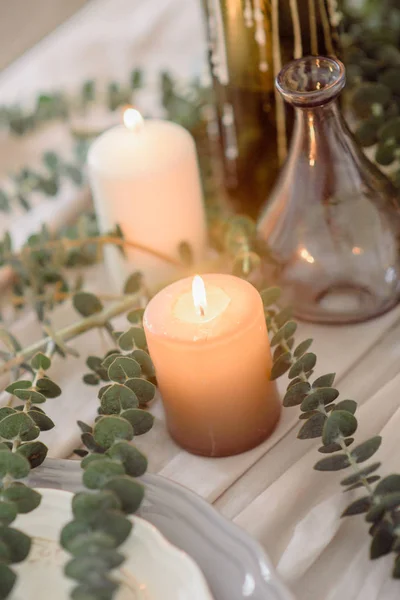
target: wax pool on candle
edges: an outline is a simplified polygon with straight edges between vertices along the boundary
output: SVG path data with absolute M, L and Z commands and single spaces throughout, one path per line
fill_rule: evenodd
M 95 207 L 101 229 L 106 232 L 119 223 L 127 240 L 148 248 L 174 259 L 179 258 L 178 249 L 180 242 L 188 242 L 193 252 L 195 261 L 203 257 L 206 241 L 206 226 L 195 146 L 191 135 L 183 128 L 171 122 L 160 120 L 143 120 L 137 110 L 129 109 L 124 113 L 125 124 L 108 130 L 93 143 L 88 154 L 89 175 L 94 198 Z M 123 268 L 124 273 L 140 270 L 147 275 L 148 282 L 158 284 L 170 276 L 171 271 L 167 263 L 143 251 L 127 248 L 127 266 Z M 120 255 L 115 248 L 110 248 L 112 257 L 108 261 L 111 275 L 122 278 Z
M 212 274 L 204 276 L 204 291 L 201 286 L 203 280 L 183 279 L 165 288 L 150 301 L 144 315 L 144 325 L 150 354 L 155 366 L 158 383 L 165 409 L 168 428 L 173 438 L 184 448 L 194 453 L 210 456 L 221 456 L 239 453 L 256 446 L 271 433 L 279 417 L 280 403 L 275 382 L 269 380 L 272 363 L 269 343 L 262 302 L 258 292 L 250 283 L 229 275 Z M 197 305 L 194 301 L 193 292 L 197 297 Z

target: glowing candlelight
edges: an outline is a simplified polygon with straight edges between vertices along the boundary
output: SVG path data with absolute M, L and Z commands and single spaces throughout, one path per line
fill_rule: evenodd
M 192 291 L 193 299 L 196 310 L 201 316 L 205 316 L 205 312 L 207 307 L 207 298 L 206 291 L 203 279 L 198 275 L 196 275 L 193 280 L 192 285 Z
M 131 131 L 136 132 L 143 130 L 144 124 L 144 120 L 139 111 L 133 108 L 127 108 L 123 114 L 123 121 L 126 128 Z

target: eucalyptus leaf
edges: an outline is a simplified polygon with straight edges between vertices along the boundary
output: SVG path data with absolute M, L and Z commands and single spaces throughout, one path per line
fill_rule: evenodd
M 15 584 L 17 577 L 15 573 L 2 561 L 0 564 L 0 600 L 4 600 L 8 597 L 12 590 Z
M 152 401 L 154 398 L 156 393 L 156 389 L 155 385 L 148 381 L 140 378 L 133 378 L 126 381 L 125 384 L 128 387 L 136 394 L 140 406 L 145 405 Z
M 350 413 L 343 410 L 333 410 L 330 414 L 325 423 L 323 431 L 322 440 L 324 445 L 336 443 L 341 436 L 345 437 L 350 436 L 357 430 L 357 419 Z
M 107 449 L 114 443 L 123 439 L 130 440 L 132 439 L 134 434 L 131 425 L 126 420 L 116 416 L 107 416 L 101 418 L 94 426 L 93 434 L 95 442 L 105 449 Z
M 339 454 L 341 455 L 336 455 L 321 459 L 322 460 L 318 461 L 314 467 L 315 470 L 324 471 L 335 471 L 347 468 L 350 464 L 348 457 L 343 454 Z
M 127 314 L 127 318 L 129 322 L 135 325 L 143 326 L 142 325 L 143 321 L 144 309 L 140 308 L 131 311 Z
M 9 525 L 16 519 L 18 512 L 15 503 L 6 501 L 3 498 L 0 502 L 0 525 L 5 526 Z
M 107 455 L 114 460 L 120 461 L 124 467 L 126 473 L 134 477 L 138 477 L 144 474 L 147 468 L 147 457 L 132 445 L 127 442 L 123 441 L 115 444 L 107 451 Z
M 130 356 L 140 365 L 142 373 L 147 377 L 155 377 L 155 371 L 153 363 L 149 354 L 143 350 L 137 349 L 132 352 Z
M 387 522 L 379 524 L 373 536 L 373 539 L 370 548 L 370 558 L 375 559 L 387 554 L 391 551 L 393 545 L 394 539 L 393 529 Z
M 25 457 L 29 461 L 31 468 L 35 468 L 43 463 L 47 455 L 48 449 L 46 445 L 40 441 L 34 441 L 21 444 L 18 449 L 17 453 Z
M 272 337 L 271 342 L 271 346 L 273 346 L 280 343 L 284 340 L 291 338 L 294 334 L 297 328 L 297 324 L 293 321 L 289 321 L 278 330 L 276 334 Z
M 95 530 L 103 533 L 113 538 L 115 546 L 122 544 L 129 535 L 132 529 L 132 522 L 126 518 L 118 511 L 109 510 L 103 512 L 92 525 L 95 529 Z
M 290 379 L 298 376 L 302 373 L 306 373 L 312 370 L 316 363 L 316 355 L 313 353 L 306 353 L 293 364 L 290 370 L 288 375 Z
M 32 358 L 31 363 L 31 365 L 33 369 L 37 371 L 41 369 L 46 370 L 50 368 L 51 364 L 51 359 L 44 354 L 40 352 L 39 352 Z
M 120 416 L 128 421 L 133 426 L 134 435 L 141 435 L 149 431 L 152 427 L 154 422 L 154 418 L 151 414 L 146 411 L 140 409 L 136 409 L 132 408 L 122 412 Z
M 356 461 L 358 463 L 364 462 L 364 461 L 369 459 L 379 448 L 381 444 L 382 440 L 381 436 L 376 436 L 363 443 L 356 447 L 352 452 L 352 456 Z M 0 423 L 0 429 L 1 427 L 1 421 Z
M 80 492 L 73 497 L 72 504 L 72 510 L 75 519 L 83 520 L 89 523 L 105 510 L 114 509 L 121 509 L 121 503 L 117 495 L 110 491 L 104 490 L 96 493 Z
M 345 489 L 344 492 L 352 491 L 353 490 L 362 487 L 364 487 L 364 481 L 360 481 Z M 376 481 L 380 480 L 380 475 L 375 475 L 377 476 L 371 476 L 366 478 L 365 481 L 369 484 L 375 483 Z
M 394 492 L 400 492 L 400 474 L 394 474 L 386 477 L 380 481 L 375 490 L 374 495 L 382 495 Z
M 319 405 L 324 405 L 329 404 L 335 400 L 339 396 L 339 392 L 334 388 L 325 387 L 323 388 L 319 388 L 305 396 L 301 404 L 301 410 L 305 412 L 308 411 L 317 409 Z
M 42 378 L 38 379 L 36 386 L 39 392 L 43 394 L 47 398 L 53 398 L 57 397 L 61 395 L 61 390 L 59 386 L 53 381 L 47 377 Z
M 134 408 L 138 407 L 139 403 L 137 396 L 131 389 L 124 385 L 116 383 L 108 387 L 101 397 L 101 406 L 105 414 L 118 414 L 122 409 Z
M 276 303 L 280 297 L 281 295 L 281 291 L 279 287 L 272 287 L 261 291 L 261 296 L 263 303 L 264 307 L 268 307 Z
M 86 292 L 79 292 L 74 295 L 73 300 L 73 305 L 77 312 L 84 317 L 88 317 L 94 314 L 101 312 L 103 308 L 101 301 L 93 294 Z
M 103 456 L 102 460 L 98 460 L 90 462 L 84 471 L 83 480 L 84 485 L 90 489 L 99 489 L 103 488 L 107 481 L 118 475 L 124 474 L 124 469 L 122 465 Z
M 289 388 L 286 393 L 283 400 L 283 406 L 288 407 L 299 405 L 301 404 L 307 395 L 311 388 L 310 383 L 301 381 L 300 382 Z
M 124 475 L 125 476 L 116 477 L 108 481 L 104 487 L 104 489 L 110 490 L 117 495 L 122 505 L 122 510 L 127 514 L 135 513 L 138 509 L 144 497 L 144 487 L 140 484 L 132 479 L 131 477 Z
M 139 377 L 141 373 L 141 368 L 139 363 L 135 360 L 126 356 L 117 356 L 110 365 L 108 369 L 108 375 L 111 380 L 121 383 L 125 383 L 127 379 L 135 377 Z
M 290 352 L 286 352 L 281 355 L 275 363 L 274 363 L 271 371 L 270 380 L 275 380 L 281 376 L 288 371 L 292 363 L 292 358 Z
M 15 409 L 7 406 L 5 406 L 0 408 L 0 421 L 6 417 L 11 414 L 13 414 L 17 411 Z
M 36 404 L 40 404 L 46 402 L 46 397 L 41 393 L 32 389 L 16 389 L 13 394 L 20 399 L 29 402 Z
M 333 384 L 336 374 L 334 373 L 328 373 L 330 374 L 323 375 L 317 378 L 312 385 L 313 389 L 320 388 L 331 387 Z
M 78 426 L 83 433 L 87 432 L 88 433 L 92 433 L 92 427 L 84 422 L 79 420 L 78 419 L 77 424 Z
M 350 516 L 365 513 L 367 513 L 371 505 L 371 499 L 368 495 L 358 499 L 351 503 L 343 512 L 341 516 Z
M 335 452 L 342 450 L 342 448 L 340 444 L 336 443 L 332 443 L 330 444 L 321 446 L 318 450 L 321 453 L 327 454 Z M 347 447 L 353 443 L 354 442 L 354 438 L 348 438 L 344 440 L 346 447 Z
M 118 339 L 118 344 L 122 350 L 129 351 L 135 348 L 142 349 L 147 348 L 147 343 L 144 331 L 141 327 L 132 327 L 122 334 Z
M 135 294 L 140 292 L 143 282 L 143 275 L 139 272 L 135 272 L 129 276 L 124 285 L 123 292 L 125 294 Z
M 29 410 L 28 414 L 39 428 L 42 431 L 47 431 L 52 429 L 55 425 L 53 421 L 45 414 L 41 412 L 34 410 Z
M 7 440 L 13 440 L 19 438 L 23 434 L 29 431 L 34 426 L 34 422 L 27 414 L 22 412 L 17 412 L 19 413 L 11 414 L 0 421 L 0 436 Z
M 83 380 L 85 384 L 94 386 L 99 384 L 100 380 L 100 378 L 97 374 L 93 373 L 88 373 L 83 376 Z
M 41 494 L 21 483 L 13 483 L 8 488 L 3 491 L 3 496 L 15 505 L 18 513 L 24 514 L 32 511 L 38 507 L 41 501 Z
M 290 306 L 286 306 L 278 313 L 274 316 L 275 323 L 278 328 L 281 328 L 285 323 L 291 319 L 293 314 L 293 310 Z
M 6 391 L 12 394 L 14 394 L 15 390 L 30 389 L 31 389 L 32 385 L 32 382 L 27 380 L 22 380 L 14 382 L 6 387 Z
M 297 437 L 300 439 L 306 439 L 319 437 L 321 436 L 326 418 L 322 413 L 317 413 L 309 418 L 304 424 L 301 428 L 299 432 Z
M 359 481 L 361 476 L 367 476 L 377 470 L 381 465 L 381 463 L 377 462 L 359 470 L 361 471 L 348 477 L 341 481 L 341 485 L 346 486 L 351 485 Z
M 93 434 L 88 432 L 86 432 L 81 435 L 81 438 L 82 442 L 90 451 L 98 453 L 104 453 L 105 449 L 101 446 L 95 442 Z
M 295 358 L 299 358 L 305 354 L 311 345 L 313 341 L 314 340 L 310 338 L 305 340 L 298 345 L 295 349 L 293 354 Z
M 353 400 L 344 400 L 339 402 L 338 402 L 333 409 L 335 411 L 337 410 L 346 411 L 354 415 L 356 411 L 357 407 L 357 403 Z
M 3 543 L 7 547 L 11 563 L 19 563 L 26 559 L 29 553 L 31 546 L 31 541 L 30 537 L 18 530 L 0 525 L 0 543 Z

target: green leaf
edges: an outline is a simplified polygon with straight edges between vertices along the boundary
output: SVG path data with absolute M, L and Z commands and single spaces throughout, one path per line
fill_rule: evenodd
M 80 492 L 74 496 L 72 502 L 72 510 L 75 519 L 84 521 L 91 523 L 98 515 L 106 510 L 113 509 L 121 510 L 121 504 L 117 495 L 109 491 L 103 491 L 105 490 L 94 493 Z
M 0 408 L 0 421 L 10 414 L 14 414 L 16 411 L 16 410 L 10 407 L 5 406 Z
M 40 352 L 39 352 L 32 358 L 31 363 L 31 365 L 33 369 L 37 371 L 41 369 L 45 370 L 49 369 L 51 365 L 51 361 L 49 357 L 48 357 L 44 354 Z
M 335 471 L 343 469 L 348 467 L 350 463 L 348 457 L 343 454 L 339 454 L 341 455 L 336 455 L 324 458 L 319 461 L 314 465 L 314 469 L 320 471 Z
M 353 490 L 362 487 L 364 487 L 364 483 L 361 481 L 359 481 L 359 482 L 352 485 L 345 489 L 344 492 L 352 491 Z M 366 478 L 366 482 L 370 484 L 374 483 L 380 479 L 380 476 L 378 475 L 374 476 L 371 476 Z
M 293 314 L 293 310 L 290 306 L 286 306 L 278 313 L 274 316 L 274 320 L 277 327 L 280 328 L 288 321 L 291 320 Z
M 396 559 L 395 560 L 394 567 L 392 573 L 392 577 L 396 579 L 400 579 L 400 555 L 397 555 Z M 1 573 L 0 575 L 0 582 L 1 580 Z
M 131 389 L 136 395 L 140 405 L 145 405 L 154 399 L 156 392 L 156 387 L 150 382 L 146 380 L 138 378 L 133 378 L 126 381 L 125 385 Z
M 5 501 L 3 498 L 0 502 L 0 526 L 7 526 L 11 524 L 16 518 L 18 513 L 16 503 Z
M 317 413 L 309 418 L 304 424 L 301 428 L 299 432 L 297 437 L 300 439 L 306 439 L 319 437 L 321 436 L 326 418 L 322 413 Z
M 83 380 L 85 384 L 90 385 L 98 385 L 100 381 L 100 379 L 98 375 L 94 373 L 88 373 L 83 376 Z
M 317 359 L 315 353 L 306 353 L 299 359 L 296 362 L 291 368 L 288 375 L 290 379 L 298 376 L 302 373 L 306 373 L 310 371 L 314 368 Z
M 0 339 L 10 351 L 14 353 L 19 351 L 22 349 L 21 345 L 15 337 L 8 331 L 1 327 L 0 328 Z M 11 240 L 10 233 L 6 232 L 3 239 L 3 249 L 2 247 L 3 252 L 8 253 L 12 250 L 11 244 Z
M 68 523 L 62 528 L 60 539 L 60 543 L 63 548 L 72 553 L 75 543 L 85 539 L 85 535 L 90 535 L 92 531 L 90 524 L 86 522 L 74 520 Z M 113 538 L 104 535 L 103 543 L 105 547 L 111 548 L 114 544 Z
M 33 386 L 31 381 L 24 380 L 20 380 L 20 381 L 15 382 L 6 387 L 6 391 L 12 394 L 13 394 L 15 390 L 25 389 L 29 389 Z
M 334 373 L 331 373 L 324 375 L 317 378 L 312 385 L 313 388 L 320 388 L 331 387 L 333 384 L 336 374 Z
M 46 401 L 46 397 L 42 394 L 32 389 L 26 390 L 28 389 L 21 389 L 23 390 L 16 389 L 13 394 L 21 400 L 28 401 L 32 403 L 37 404 L 43 403 Z
M 10 558 L 10 563 L 19 563 L 26 559 L 29 553 L 31 546 L 31 539 L 25 534 L 13 528 L 2 526 L 0 526 L 0 543 L 3 543 L 7 547 Z
M 271 341 L 271 346 L 278 344 L 284 340 L 291 338 L 294 334 L 297 328 L 297 323 L 293 321 L 289 321 L 279 329 L 277 333 L 273 337 Z
M 82 469 L 86 469 L 89 464 L 97 460 L 102 460 L 105 456 L 105 454 L 91 453 L 93 454 L 87 454 L 82 460 L 80 465 Z
M 263 304 L 265 308 L 270 306 L 276 303 L 280 297 L 281 296 L 281 292 L 280 288 L 276 287 L 272 287 L 261 291 L 261 296 Z
M 9 198 L 5 191 L 1 189 L 0 190 L 0 211 L 5 212 L 10 212 L 10 205 Z M 0 597 L 1 599 L 1 595 L 0 593 Z
M 326 421 L 324 426 L 322 438 L 323 444 L 326 445 L 336 443 L 341 436 L 345 437 L 350 436 L 357 430 L 357 420 L 351 413 L 341 410 L 333 410 Z
M 142 326 L 143 322 L 144 309 L 140 308 L 131 311 L 127 314 L 127 318 L 129 322 L 135 325 L 137 325 Z
M 123 292 L 125 294 L 135 294 L 140 292 L 143 282 L 143 275 L 139 272 L 135 272 L 129 276 L 124 285 Z
M 7 565 L 0 562 L 0 600 L 4 600 L 8 597 L 12 590 L 15 584 L 17 577 L 16 575 Z
M 378 469 L 381 465 L 381 463 L 377 462 L 362 469 L 360 469 L 360 473 L 359 474 L 355 474 L 348 477 L 341 481 L 341 485 L 346 486 L 351 485 L 359 481 L 361 476 L 366 476 L 372 473 Z
M 29 410 L 28 414 L 39 428 L 42 431 L 47 431 L 52 429 L 55 425 L 53 421 L 45 414 L 41 412 L 34 410 Z
M 291 365 L 291 360 L 292 360 L 290 352 L 286 352 L 281 355 L 275 363 L 274 363 L 271 371 L 270 380 L 275 380 L 287 372 Z
M 31 442 L 25 443 L 19 446 L 17 453 L 22 455 L 29 461 L 31 468 L 35 468 L 43 463 L 47 455 L 48 449 L 44 443 L 38 441 Z
M 356 411 L 357 407 L 357 403 L 353 400 L 344 400 L 339 402 L 338 402 L 333 409 L 335 411 L 337 410 L 346 411 L 354 415 Z
M 126 420 L 116 416 L 107 416 L 102 418 L 95 424 L 93 433 L 95 442 L 105 449 L 107 449 L 115 442 L 123 439 L 130 440 L 132 439 L 134 434 L 131 425 Z
M 91 461 L 86 468 L 83 475 L 83 482 L 86 487 L 90 489 L 99 489 L 103 488 L 107 481 L 116 476 L 124 474 L 124 469 L 122 465 L 104 457 L 102 460 Z
M 392 528 L 387 522 L 379 524 L 373 536 L 370 548 L 370 555 L 371 561 L 387 554 L 391 551 L 393 544 L 394 540 L 394 536 Z
M 375 490 L 374 495 L 380 495 L 395 492 L 400 492 L 400 474 L 394 474 L 388 476 L 381 480 L 381 481 L 377 486 Z
M 307 339 L 299 344 L 295 349 L 293 354 L 295 358 L 299 358 L 305 354 L 311 345 L 313 341 L 313 339 L 309 338 L 311 339 Z
M 80 314 L 84 317 L 87 317 L 102 311 L 103 306 L 99 299 L 93 294 L 86 292 L 79 292 L 74 295 L 73 300 L 73 305 L 76 310 Z
M 154 417 L 149 413 L 143 410 L 137 409 L 129 409 L 123 412 L 122 412 L 120 416 L 128 421 L 133 426 L 134 435 L 141 435 L 147 432 L 152 428 L 154 421 Z
M 103 580 L 107 575 L 107 563 L 103 561 L 101 555 L 95 556 L 88 555 L 73 559 L 66 564 L 64 571 L 66 576 L 77 581 L 86 582 L 88 586 L 92 586 L 95 584 L 101 585 L 101 592 L 98 596 L 97 590 L 93 590 L 97 594 L 92 596 L 96 600 L 100 600 L 104 591 Z M 76 600 L 80 598 L 83 600 L 89 600 L 90 597 L 85 590 L 81 596 L 77 595 L 72 595 L 72 599 Z M 116 586 L 115 582 L 112 587 Z M 77 588 L 76 587 L 74 591 L 75 593 Z
M 307 395 L 304 399 L 301 404 L 301 410 L 304 412 L 317 409 L 319 405 L 325 405 L 329 404 L 335 400 L 339 396 L 339 392 L 334 388 L 325 387 L 327 388 L 319 388 Z
M 16 453 L 13 453 L 8 450 L 0 450 L 0 478 L 4 478 L 7 474 L 8 475 L 16 479 L 21 479 L 25 477 L 29 474 L 30 470 L 30 465 L 26 458 Z
M 336 452 L 342 450 L 342 447 L 337 443 L 331 443 L 333 444 L 324 445 L 317 449 L 321 453 L 322 453 L 326 454 Z M 346 447 L 350 445 L 354 442 L 354 438 L 349 438 L 344 440 Z
M 124 475 L 110 480 L 106 483 L 105 488 L 115 493 L 119 499 L 122 505 L 122 510 L 127 514 L 135 513 L 139 508 L 144 496 L 144 487 L 132 479 L 131 477 Z
M 8 500 L 15 504 L 18 513 L 24 514 L 32 511 L 38 507 L 41 501 L 41 495 L 36 491 L 28 487 L 21 483 L 15 483 L 10 485 L 7 489 L 3 491 L 3 496 Z
M 147 458 L 135 447 L 127 442 L 123 441 L 115 444 L 107 451 L 107 455 L 114 460 L 120 461 L 124 467 L 126 474 L 134 477 L 138 477 L 144 474 L 147 469 Z
M 131 389 L 124 385 L 115 383 L 108 388 L 103 394 L 101 398 L 101 407 L 105 414 L 119 414 L 122 409 L 132 408 L 136 408 L 139 404 L 136 394 Z
M 344 511 L 341 516 L 350 516 L 365 513 L 367 513 L 371 505 L 371 500 L 370 496 L 365 496 L 358 499 L 350 504 Z
M 13 440 L 19 438 L 23 434 L 27 432 L 33 428 L 34 424 L 33 420 L 26 414 L 22 412 L 17 412 L 19 413 L 11 414 L 0 421 L 0 436 L 7 440 Z
M 369 459 L 379 448 L 381 444 L 382 440 L 381 436 L 376 436 L 363 443 L 356 447 L 352 452 L 352 456 L 356 461 L 358 463 L 364 462 L 364 461 Z M 1 421 L 0 423 L 0 429 L 1 427 Z
M 117 357 L 122 356 L 121 352 L 117 350 L 113 350 L 113 351 L 106 355 L 106 356 L 102 362 L 102 366 L 103 368 L 108 369 L 113 362 Z
M 84 422 L 79 420 L 78 419 L 77 424 L 78 426 L 83 433 L 87 432 L 88 433 L 92 433 L 92 427 Z
M 83 443 L 90 451 L 98 453 L 104 453 L 104 448 L 95 442 L 94 438 L 92 433 L 86 432 L 81 435 L 82 444 Z
M 62 392 L 60 388 L 57 384 L 47 377 L 43 377 L 37 381 L 37 387 L 38 391 L 43 394 L 47 398 L 54 398 L 60 396 Z
M 299 405 L 302 403 L 311 388 L 310 383 L 301 381 L 300 382 L 289 388 L 286 393 L 283 400 L 283 406 L 288 407 Z
M 34 440 L 38 438 L 40 434 L 40 429 L 36 425 L 33 427 L 28 431 L 22 434 L 20 439 L 25 442 L 28 442 Z
M 116 546 L 122 544 L 129 535 L 132 529 L 132 522 L 116 511 L 109 510 L 102 513 L 93 524 L 96 531 L 100 531 L 113 538 Z
M 51 171 L 57 171 L 60 165 L 60 160 L 58 156 L 55 152 L 51 151 L 48 151 L 43 154 L 43 161 L 46 167 Z
M 141 373 L 141 369 L 139 364 L 135 359 L 124 356 L 117 356 L 113 361 L 108 370 L 108 375 L 111 380 L 121 383 L 125 383 L 127 379 L 135 377 L 139 377 Z
M 144 349 L 147 347 L 147 343 L 144 331 L 141 327 L 131 327 L 128 331 L 124 332 L 118 339 L 118 344 L 123 351 L 129 351 L 135 348 Z
M 140 365 L 142 373 L 147 377 L 155 377 L 155 371 L 153 363 L 148 353 L 143 350 L 136 349 L 132 352 L 130 356 Z

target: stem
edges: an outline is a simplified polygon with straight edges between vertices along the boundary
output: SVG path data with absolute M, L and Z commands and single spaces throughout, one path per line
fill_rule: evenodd
M 170 264 L 177 266 L 182 266 L 181 262 L 154 249 L 133 241 L 126 240 L 120 237 L 115 237 L 111 235 L 101 235 L 101 236 L 90 238 L 82 238 L 74 240 L 63 238 L 60 240 L 52 240 L 43 244 L 39 244 L 35 246 L 25 246 L 19 253 L 13 254 L 8 253 L 4 255 L 4 260 L 8 261 L 16 257 L 21 257 L 21 255 L 34 252 L 40 250 L 58 248 L 61 243 L 64 249 L 73 249 L 95 244 L 102 245 L 112 245 L 131 248 L 147 253 Z
M 366 479 L 361 473 L 361 470 L 358 465 L 345 443 L 342 435 L 338 441 L 343 451 L 346 455 L 353 470 L 359 477 L 361 482 L 367 490 L 369 495 L 372 496 L 373 492 L 372 488 Z
M 332 40 L 328 15 L 326 11 L 325 2 L 324 0 L 319 0 L 319 7 L 324 34 L 325 43 L 327 52 L 330 55 L 334 55 L 333 43 Z
M 138 299 L 137 295 L 124 296 L 124 299 L 100 312 L 83 319 L 58 331 L 57 336 L 61 341 L 66 342 L 96 327 L 104 327 L 107 322 L 113 318 L 130 310 L 137 306 Z M 1 375 L 30 358 L 36 353 L 43 350 L 54 339 L 50 336 L 47 336 L 18 353 L 11 359 L 5 362 L 0 368 L 0 375 Z
M 279 163 L 283 165 L 287 152 L 287 141 L 286 122 L 284 102 L 275 85 L 274 93 L 276 102 L 277 139 L 278 145 L 278 153 Z M 271 22 L 272 28 L 272 46 L 273 58 L 274 76 L 276 77 L 281 69 L 281 58 L 279 32 L 279 0 L 272 0 L 271 4 L 272 16 Z
M 50 300 L 57 301 L 61 301 L 69 299 L 73 297 L 76 292 L 56 292 L 50 297 L 45 294 L 39 295 L 34 297 L 35 301 L 44 301 L 46 302 Z M 127 296 L 122 295 L 112 294 L 97 294 L 97 297 L 101 300 L 107 301 L 116 300 L 121 300 Z M 11 301 L 14 306 L 20 306 L 24 305 L 27 301 L 26 297 L 21 296 L 17 296 L 13 295 L 11 298 Z
M 303 53 L 302 46 L 301 29 L 298 9 L 297 0 L 290 0 L 290 8 L 293 27 L 294 37 L 294 58 L 297 59 L 302 57 Z
M 311 41 L 311 51 L 313 55 L 318 55 L 318 47 L 317 28 L 316 19 L 315 0 L 308 0 L 309 18 L 310 35 Z

